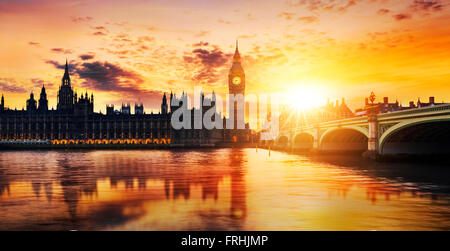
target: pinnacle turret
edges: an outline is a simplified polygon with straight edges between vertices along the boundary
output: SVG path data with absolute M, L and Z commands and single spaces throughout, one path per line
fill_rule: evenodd
M 69 73 L 68 62 L 66 58 L 65 70 L 62 80 L 62 85 L 69 85 L 70 87 L 70 77 Z
M 240 55 L 238 47 L 238 40 L 236 40 L 236 46 L 235 53 L 233 57 L 233 62 L 240 62 Z

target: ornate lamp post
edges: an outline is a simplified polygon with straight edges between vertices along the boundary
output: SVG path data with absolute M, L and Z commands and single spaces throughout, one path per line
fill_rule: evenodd
M 376 98 L 376 96 L 372 90 L 370 97 L 369 95 L 369 99 L 372 105 L 373 105 Z
M 371 92 L 369 99 L 371 103 L 366 108 L 366 112 L 368 117 L 369 131 L 368 146 L 368 150 L 364 154 L 365 157 L 369 158 L 376 159 L 378 155 L 378 127 L 377 114 L 379 113 L 378 104 L 374 103 L 376 99 L 374 92 Z

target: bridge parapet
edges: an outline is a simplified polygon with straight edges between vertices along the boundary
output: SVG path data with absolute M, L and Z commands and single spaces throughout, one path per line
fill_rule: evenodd
M 310 130 L 318 127 L 321 128 L 325 128 L 341 126 L 354 125 L 360 125 L 367 124 L 368 118 L 367 116 L 364 116 L 360 117 L 356 117 L 343 119 L 330 121 L 322 122 L 312 125 L 306 126 L 299 128 L 295 128 L 295 131 Z
M 413 116 L 428 116 L 432 114 L 450 113 L 450 104 L 445 104 L 441 105 L 436 105 L 419 108 L 411 109 L 400 111 L 392 112 L 388 113 L 378 114 L 378 120 L 380 121 L 388 119 L 397 118 L 401 118 Z

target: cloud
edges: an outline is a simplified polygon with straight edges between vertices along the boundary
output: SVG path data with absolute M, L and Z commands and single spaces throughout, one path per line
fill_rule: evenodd
M 99 32 L 94 32 L 93 35 L 98 36 L 103 36 L 107 35 L 107 34 L 101 31 L 97 31 Z
M 231 54 L 227 54 L 222 51 L 218 46 L 211 45 L 212 48 L 203 48 L 210 44 L 206 42 L 201 42 L 194 45 L 195 49 L 193 49 L 191 53 L 186 52 L 183 58 L 184 62 L 193 67 L 188 67 L 189 69 L 190 79 L 195 81 L 207 83 L 215 83 L 218 79 L 218 74 L 223 66 L 228 62 L 231 57 Z
M 44 80 L 37 78 L 32 78 L 31 81 L 34 85 L 35 83 L 35 86 L 42 86 L 45 82 Z
M 249 35 L 239 35 L 238 38 L 241 39 L 251 39 L 257 37 L 257 34 L 251 34 Z
M 72 50 L 61 48 L 53 48 L 49 50 L 54 53 L 65 54 L 72 54 Z
M 306 23 L 313 23 L 318 21 L 319 20 L 318 17 L 312 16 L 305 16 L 297 18 L 297 22 L 298 21 Z
M 52 60 L 46 60 L 45 63 L 52 65 L 57 69 L 65 69 L 65 63 L 61 64 L 56 61 Z M 69 68 L 69 72 L 70 74 L 74 74 L 75 71 L 74 70 L 78 65 L 78 63 L 72 63 L 72 61 L 71 60 L 68 64 Z
M 195 47 L 207 46 L 210 44 L 207 42 L 200 41 L 199 43 L 196 43 L 191 46 Z
M 409 6 L 409 10 L 408 13 L 400 13 L 393 16 L 395 20 L 400 21 L 413 18 L 412 17 L 410 13 L 421 13 L 425 12 L 425 14 L 426 14 L 431 11 L 437 12 L 443 10 L 444 7 L 440 0 L 413 0 Z
M 34 85 L 34 87 L 41 88 L 44 84 L 47 87 L 52 87 L 53 85 L 53 83 L 47 82 L 42 79 L 36 78 L 32 78 L 30 79 L 31 81 Z
M 282 12 L 278 14 L 277 17 L 279 18 L 283 18 L 287 20 L 292 20 L 292 19 L 295 15 L 295 13 L 286 12 Z
M 111 37 L 113 38 L 109 46 L 100 49 L 117 56 L 120 58 L 128 58 L 131 56 L 140 57 L 144 57 L 143 53 L 147 51 L 151 51 L 155 46 L 155 37 L 151 36 L 141 36 L 135 37 L 128 35 L 130 34 L 123 33 L 119 34 L 113 34 Z M 158 48 L 162 50 L 162 47 Z
M 82 60 L 89 60 L 94 58 L 96 56 L 93 54 L 83 54 L 79 55 L 79 58 Z
M 104 50 L 111 54 L 115 55 L 121 58 L 128 58 L 125 56 L 134 56 L 138 54 L 139 48 L 138 51 L 130 50 L 111 50 L 107 48 Z M 142 47 L 141 50 L 142 52 Z
M 424 1 L 426 0 L 415 0 L 411 3 L 410 7 L 412 10 L 417 11 L 440 11 L 444 8 L 443 7 L 442 3 L 438 0 Z
M 221 51 L 216 48 L 210 51 L 203 49 L 197 49 L 193 50 L 193 54 L 199 59 L 200 59 L 203 65 L 211 67 L 218 67 L 222 66 L 226 61 L 227 63 L 227 58 L 225 54 Z
M 378 10 L 377 13 L 377 14 L 382 15 L 384 15 L 390 13 L 390 10 L 388 9 L 382 8 Z
M 95 27 L 90 27 L 94 30 L 96 31 L 92 34 L 95 35 L 106 35 L 108 33 L 108 29 L 106 27 L 102 26 L 93 26 Z
M 75 74 L 79 76 L 79 78 L 85 81 L 81 84 L 86 88 L 92 90 L 96 90 L 104 92 L 109 92 L 119 97 L 123 101 L 135 101 L 144 100 L 153 105 L 160 102 L 163 92 L 156 90 L 149 90 L 141 88 L 140 86 L 143 82 L 142 76 L 131 70 L 125 69 L 118 65 L 108 62 L 95 61 L 91 63 L 83 63 L 75 68 Z
M 35 42 L 31 41 L 27 43 L 29 44 L 27 45 L 35 46 L 36 47 L 40 47 L 40 43 L 39 42 Z
M 197 37 L 202 37 L 210 34 L 210 31 L 201 31 L 193 36 Z
M 344 12 L 351 7 L 356 5 L 360 2 L 362 2 L 362 0 L 344 0 L 340 1 L 332 0 L 289 0 L 286 2 L 289 7 L 299 7 L 297 6 L 306 7 L 308 10 L 313 11 L 331 11 Z
M 82 64 L 75 68 L 75 73 L 82 79 L 87 81 L 86 85 L 94 89 L 105 91 L 128 91 L 133 89 L 129 87 L 125 87 L 120 84 L 125 83 L 142 83 L 143 81 L 140 75 L 130 70 L 123 69 L 118 65 L 112 63 L 96 61 L 88 64 L 88 62 Z
M 142 37 L 138 37 L 138 41 L 137 41 L 138 43 L 151 42 L 155 41 L 155 38 L 154 37 L 146 36 L 140 36 Z
M 93 18 L 88 16 L 86 17 L 71 17 L 71 21 L 77 23 L 88 22 L 93 20 Z
M 51 60 L 46 60 L 45 63 L 53 65 L 55 68 L 60 69 L 64 69 L 64 65 L 59 64 L 57 61 Z
M 22 93 L 26 93 L 27 91 L 26 89 L 22 87 L 17 85 L 17 81 L 15 79 L 9 78 L 0 78 L 0 90 L 3 92 Z
M 401 21 L 407 19 L 411 19 L 411 15 L 409 14 L 404 14 L 400 13 L 400 14 L 393 15 L 393 18 L 398 21 Z
M 231 22 L 226 20 L 220 19 L 218 19 L 219 24 L 220 23 L 227 24 L 231 24 Z
M 141 52 L 151 49 L 147 46 L 143 45 L 138 48 L 137 47 L 137 51 Z
M 117 26 L 123 27 L 129 24 L 128 22 L 124 21 L 120 22 L 115 22 L 113 23 L 107 22 L 104 24 L 109 24 Z
M 131 42 L 133 41 L 129 38 L 128 34 L 119 34 L 118 36 L 117 34 L 113 40 L 115 42 Z

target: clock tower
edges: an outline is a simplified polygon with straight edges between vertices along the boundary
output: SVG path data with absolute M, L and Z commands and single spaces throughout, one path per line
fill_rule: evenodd
M 241 64 L 241 59 L 240 54 L 238 48 L 238 42 L 236 39 L 236 47 L 231 68 L 228 75 L 229 95 L 235 95 L 234 102 L 229 103 L 229 112 L 233 111 L 233 128 L 227 128 L 233 130 L 229 131 L 230 135 L 228 137 L 231 142 L 241 142 L 243 141 L 241 133 L 239 129 L 245 129 L 240 126 L 245 125 L 245 75 L 244 70 Z M 238 95 L 242 95 L 242 97 L 236 96 Z M 243 123 L 238 123 L 238 121 L 241 122 Z
M 233 57 L 233 63 L 228 75 L 228 79 L 229 91 L 230 94 L 240 94 L 244 95 L 245 93 L 245 75 L 244 70 L 241 64 L 241 59 L 238 48 L 238 43 L 236 40 L 236 48 L 235 53 Z

